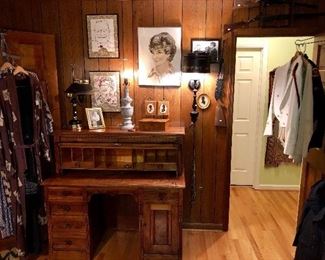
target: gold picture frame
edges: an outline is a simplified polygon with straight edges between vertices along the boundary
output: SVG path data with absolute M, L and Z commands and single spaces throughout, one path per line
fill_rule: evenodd
M 169 114 L 169 101 L 168 101 L 162 100 L 164 101 L 158 101 L 157 114 L 159 116 L 168 116 Z
M 157 115 L 157 101 L 150 100 L 146 100 L 145 103 L 145 115 L 148 116 L 152 116 L 152 117 Z
M 100 129 L 105 128 L 105 121 L 104 121 L 102 109 L 99 107 L 95 107 L 97 108 L 85 108 L 88 124 L 89 129 Z

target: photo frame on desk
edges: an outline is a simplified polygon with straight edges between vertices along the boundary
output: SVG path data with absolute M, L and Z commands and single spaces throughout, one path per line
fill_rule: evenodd
M 110 15 L 86 15 L 87 23 L 88 47 L 89 58 L 119 58 L 119 51 L 118 28 L 118 14 L 112 14 Z
M 103 115 L 102 110 L 101 108 L 85 108 L 87 119 L 89 129 L 100 129 L 105 128 L 105 123 Z

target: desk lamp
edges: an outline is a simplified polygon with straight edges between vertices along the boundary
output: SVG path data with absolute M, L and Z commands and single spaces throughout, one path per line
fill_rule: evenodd
M 78 119 L 77 110 L 77 103 L 82 103 L 84 95 L 89 95 L 91 94 L 93 90 L 91 85 L 89 84 L 89 80 L 84 80 L 74 79 L 74 67 L 72 64 L 72 83 L 65 91 L 67 97 L 71 99 L 70 101 L 72 105 L 72 118 L 69 122 L 72 128 L 72 130 L 81 130 L 81 120 Z

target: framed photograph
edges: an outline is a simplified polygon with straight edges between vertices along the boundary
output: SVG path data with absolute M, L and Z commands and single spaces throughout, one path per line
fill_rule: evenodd
M 105 124 L 103 116 L 102 109 L 100 108 L 85 108 L 89 129 L 98 129 L 105 128 Z
M 204 39 L 194 38 L 196 39 L 191 39 L 191 52 L 204 52 L 209 54 L 209 57 L 210 63 L 216 63 L 219 61 L 220 45 L 220 39 Z
M 90 82 L 93 88 L 94 92 L 92 95 L 92 107 L 101 107 L 103 112 L 121 112 L 120 99 L 120 72 L 89 72 Z
M 210 103 L 210 99 L 208 95 L 206 94 L 201 94 L 200 96 L 199 94 L 198 101 L 198 107 L 203 110 L 209 107 Z
M 138 85 L 161 86 L 180 86 L 181 84 L 181 27 L 138 27 L 138 60 L 139 64 L 138 77 Z
M 119 58 L 118 29 L 118 18 L 116 14 L 112 15 L 87 15 L 87 21 L 88 43 L 88 48 L 89 58 Z
M 157 101 L 150 100 L 146 100 L 145 103 L 145 115 L 148 116 L 155 116 L 157 113 Z
M 164 101 L 158 101 L 158 116 L 168 116 L 169 114 L 169 101 L 162 100 Z

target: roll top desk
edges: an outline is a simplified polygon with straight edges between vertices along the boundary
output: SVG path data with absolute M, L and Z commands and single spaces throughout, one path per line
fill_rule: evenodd
M 83 130 L 78 132 L 69 130 L 63 130 L 55 132 L 54 139 L 56 166 L 55 176 L 45 180 L 43 183 L 48 216 L 49 252 L 50 259 L 62 260 L 67 259 L 91 259 L 94 255 L 94 237 L 91 223 L 89 203 L 94 194 L 130 195 L 134 197 L 138 211 L 139 251 L 139 259 L 181 259 L 182 245 L 181 233 L 183 191 L 185 184 L 183 160 L 184 128 L 169 128 L 163 132 L 130 132 L 119 130 Z

